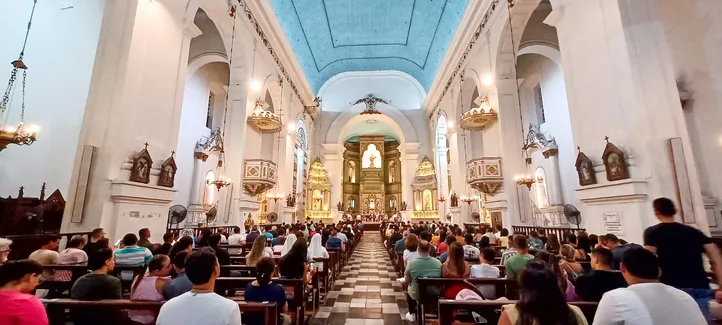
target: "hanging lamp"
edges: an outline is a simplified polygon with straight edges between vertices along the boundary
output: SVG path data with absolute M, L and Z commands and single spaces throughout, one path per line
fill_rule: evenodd
M 460 127 L 465 130 L 474 131 L 482 131 L 486 127 L 498 119 L 498 115 L 489 102 L 488 95 L 484 93 L 479 97 L 474 100 L 475 108 L 472 108 L 468 111 L 462 114 L 460 121 Z M 488 56 L 488 63 L 489 71 L 491 71 L 491 57 L 489 39 L 487 34 L 487 47 L 489 51 Z M 460 87 L 460 92 L 464 93 L 461 91 L 462 87 Z
M 27 77 L 27 66 L 24 62 L 25 51 L 32 22 L 35 10 L 38 0 L 34 0 L 32 9 L 29 21 L 27 25 L 25 36 L 22 48 L 20 53 L 18 59 L 11 62 L 13 68 L 10 75 L 7 87 L 0 103 L 0 123 L 4 123 L 0 127 L 0 152 L 10 144 L 23 145 L 32 145 L 36 140 L 36 131 L 31 128 L 25 128 L 24 124 L 25 108 L 25 100 Z M 22 89 L 20 122 L 17 127 L 7 126 L 5 121 L 7 117 L 5 114 L 9 106 L 10 100 L 19 69 L 23 71 L 22 76 Z

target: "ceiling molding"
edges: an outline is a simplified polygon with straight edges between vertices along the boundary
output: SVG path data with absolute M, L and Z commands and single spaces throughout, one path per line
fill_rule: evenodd
M 507 4 L 506 0 L 488 0 L 477 2 L 477 6 L 468 10 L 459 25 L 467 28 L 457 30 L 456 34 L 448 51 L 444 60 L 441 64 L 443 71 L 438 71 L 435 79 L 424 104 L 424 112 L 430 116 L 434 114 L 444 97 L 454 84 L 454 80 L 464 69 L 477 41 L 484 33 L 488 38 L 488 31 L 494 21 L 494 15 L 506 8 Z M 461 47 L 463 43 L 467 46 Z
M 239 5 L 239 10 L 235 13 L 243 19 L 251 24 L 250 30 L 255 33 L 254 37 L 258 37 L 278 66 L 279 69 L 292 91 L 300 101 L 303 107 L 312 102 L 315 97 L 314 93 L 306 77 L 290 44 L 285 36 L 282 32 L 283 30 L 275 15 L 270 15 L 267 13 L 275 13 L 269 2 L 262 0 L 237 0 Z

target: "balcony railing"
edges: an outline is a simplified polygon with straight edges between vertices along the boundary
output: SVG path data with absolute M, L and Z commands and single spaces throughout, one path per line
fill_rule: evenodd
M 277 179 L 277 164 L 271 161 L 260 159 L 248 159 L 244 161 L 244 168 L 243 187 L 248 194 L 252 196 L 256 196 L 275 186 Z
M 473 159 L 467 162 L 467 181 L 471 187 L 476 189 L 483 193 L 490 195 L 494 195 L 502 190 L 503 180 L 503 176 L 501 166 L 501 157 L 483 157 Z

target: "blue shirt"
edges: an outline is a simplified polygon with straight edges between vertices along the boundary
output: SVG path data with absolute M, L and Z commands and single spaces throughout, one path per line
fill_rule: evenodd
M 332 248 L 341 248 L 342 242 L 343 241 L 339 238 L 332 238 L 334 237 L 327 239 L 327 247 Z
M 445 263 L 448 257 L 448 251 L 443 253 L 442 253 L 439 258 L 439 259 L 442 264 Z
M 268 239 L 273 239 L 273 235 L 269 232 L 264 232 L 263 235 Z
M 142 266 L 146 264 L 151 260 L 153 256 L 151 252 L 146 248 L 135 245 L 133 246 L 127 246 L 114 252 L 115 257 L 115 261 L 117 265 L 126 266 Z
M 163 290 L 163 295 L 166 300 L 169 300 L 191 290 L 193 286 L 192 282 L 188 278 L 185 272 L 181 272 L 177 277 L 173 279 L 169 282 L 164 285 Z
M 276 302 L 279 315 L 279 324 L 282 324 L 283 322 L 280 316 L 286 303 L 286 296 L 285 289 L 281 285 L 272 283 L 265 285 L 253 286 L 253 281 L 247 285 L 244 294 L 244 300 L 250 302 Z M 244 323 L 248 325 L 264 325 L 265 323 L 264 314 L 259 312 L 254 313 L 252 312 L 244 312 L 243 315 Z
M 274 246 L 278 245 L 278 242 L 279 244 L 281 238 L 285 238 L 285 236 L 282 237 L 280 236 L 275 238 L 272 241 L 272 246 Z

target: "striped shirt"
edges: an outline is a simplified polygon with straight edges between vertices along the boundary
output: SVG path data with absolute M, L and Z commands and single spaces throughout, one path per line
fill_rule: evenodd
M 142 266 L 148 263 L 152 258 L 152 253 L 147 248 L 135 245 L 131 246 L 127 246 L 114 252 L 116 265 L 129 266 Z
M 505 262 L 510 258 L 517 255 L 517 250 L 514 248 L 509 248 L 502 253 L 500 265 L 505 265 Z

